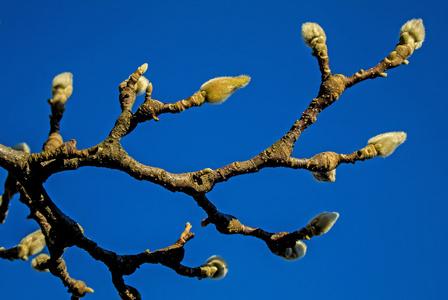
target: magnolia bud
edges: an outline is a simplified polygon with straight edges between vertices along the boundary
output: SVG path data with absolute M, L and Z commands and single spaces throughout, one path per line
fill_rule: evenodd
M 319 182 L 334 182 L 335 180 L 336 169 L 333 169 L 333 170 L 326 172 L 311 172 L 313 176 L 314 179 Z
M 306 244 L 300 240 L 297 240 L 295 245 L 292 247 L 285 248 L 284 251 L 278 252 L 272 252 L 275 254 L 283 258 L 284 260 L 291 261 L 297 260 L 305 256 L 307 248 Z
M 302 25 L 302 29 L 301 32 L 302 38 L 306 45 L 311 48 L 314 48 L 314 44 L 318 42 L 321 43 L 325 43 L 326 39 L 326 36 L 324 31 L 320 25 L 316 23 L 311 22 L 307 22 Z
M 18 258 L 20 258 L 24 260 L 28 260 L 28 256 L 34 255 L 42 251 L 45 246 L 45 237 L 40 229 L 30 234 L 24 238 L 22 240 L 17 247 L 18 247 Z
M 21 143 L 14 145 L 12 148 L 12 149 L 25 152 L 26 153 L 30 153 L 30 147 L 25 143 Z
M 379 155 L 377 156 L 386 157 L 393 153 L 397 147 L 405 141 L 407 136 L 405 132 L 389 132 L 385 133 L 375 136 L 368 140 L 368 144 L 374 145 Z
M 146 90 L 149 84 L 149 80 L 146 77 L 142 76 L 141 76 L 137 82 L 134 87 L 134 89 L 136 93 L 136 95 L 140 95 L 146 93 Z
M 207 260 L 205 264 L 201 266 L 201 268 L 208 278 L 215 279 L 222 279 L 226 275 L 228 271 L 228 267 L 227 263 L 222 257 L 215 255 L 207 259 Z
M 425 29 L 423 24 L 422 19 L 412 19 L 407 22 L 401 27 L 400 34 L 400 40 L 404 43 L 413 42 L 414 44 L 414 49 L 417 49 L 421 47 L 425 37 Z M 411 38 L 414 41 L 410 41 Z
M 35 257 L 31 262 L 31 266 L 35 271 L 43 273 L 49 271 L 49 269 L 45 268 L 42 267 L 42 264 L 46 262 L 50 259 L 50 256 L 47 254 L 42 253 Z
M 68 72 L 65 72 L 58 75 L 53 79 L 51 92 L 53 97 L 53 99 L 49 101 L 51 105 L 58 103 L 60 105 L 65 105 L 65 104 L 67 100 L 71 95 L 73 90 L 73 77 L 72 73 Z
M 306 227 L 314 227 L 314 232 L 316 236 L 318 236 L 328 232 L 332 227 L 340 215 L 336 212 L 325 212 L 316 216 L 312 219 L 309 222 Z
M 201 86 L 200 91 L 205 93 L 205 101 L 212 104 L 216 104 L 224 102 L 231 94 L 240 88 L 245 87 L 249 82 L 251 78 L 245 75 L 241 75 L 236 77 L 220 77 L 214 78 L 208 81 Z

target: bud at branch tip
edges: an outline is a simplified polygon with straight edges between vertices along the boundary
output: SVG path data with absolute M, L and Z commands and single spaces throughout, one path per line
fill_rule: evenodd
M 203 272 L 207 277 L 207 278 L 216 279 L 221 279 L 226 276 L 226 275 L 228 271 L 228 264 L 222 257 L 215 255 L 207 259 L 207 260 L 205 264 L 201 266 L 201 268 Z
M 339 217 L 339 213 L 335 212 L 325 212 L 316 216 L 310 220 L 306 227 L 311 228 L 309 227 L 314 227 L 314 232 L 316 236 L 318 236 L 327 233 L 332 227 L 338 218 Z
M 419 49 L 422 45 L 423 42 L 425 38 L 425 29 L 423 24 L 422 19 L 412 19 L 407 22 L 401 27 L 400 34 L 400 44 L 403 44 L 414 43 L 414 49 Z
M 311 48 L 315 48 L 314 47 L 316 43 L 325 43 L 326 39 L 326 36 L 324 31 L 320 25 L 316 23 L 311 22 L 307 22 L 302 25 L 302 29 L 301 32 L 302 38 L 306 45 Z
M 201 86 L 200 91 L 204 92 L 205 101 L 212 104 L 216 104 L 224 102 L 233 93 L 237 90 L 241 88 L 246 86 L 249 82 L 251 78 L 245 75 L 241 75 L 236 77 L 220 77 L 214 78 L 206 82 Z
M 407 136 L 405 132 L 389 132 L 385 133 L 375 136 L 368 140 L 368 145 L 374 145 L 378 153 L 378 156 L 382 157 L 386 157 L 393 153 L 397 147 L 405 141 Z

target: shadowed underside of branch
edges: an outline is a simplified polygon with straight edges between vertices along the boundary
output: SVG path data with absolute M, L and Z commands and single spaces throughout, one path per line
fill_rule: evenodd
M 364 80 L 386 76 L 386 70 L 408 63 L 407 59 L 424 41 L 424 29 L 421 20 L 411 20 L 402 27 L 398 44 L 392 52 L 377 65 L 366 71 L 362 70 L 350 76 L 331 73 L 325 33 L 321 27 L 314 23 L 305 23 L 301 29 L 304 43 L 312 49 L 312 55 L 317 59 L 322 81 L 317 95 L 298 119 L 292 123 L 291 129 L 272 145 L 255 156 L 244 161 L 237 161 L 216 169 L 208 169 L 179 174 L 171 173 L 161 168 L 144 165 L 130 156 L 120 144 L 121 139 L 132 132 L 141 123 L 153 120 L 158 122 L 164 113 L 177 113 L 209 103 L 219 103 L 225 101 L 232 93 L 248 84 L 250 78 L 244 75 L 233 77 L 217 77 L 205 83 L 198 92 L 187 98 L 174 103 L 164 103 L 152 98 L 152 86 L 143 75 L 147 69 L 146 63 L 119 85 L 121 112 L 107 138 L 99 144 L 87 149 L 77 149 L 75 139 L 64 142 L 59 132 L 66 101 L 71 95 L 73 88 L 72 73 L 62 73 L 54 78 L 52 88 L 52 99 L 47 100 L 51 107 L 50 132 L 41 152 L 30 154 L 29 148 L 22 144 L 11 147 L 0 145 L 0 166 L 9 172 L 0 201 L 0 222 L 5 223 L 10 201 L 16 193 L 20 193 L 20 201 L 30 208 L 30 217 L 38 223 L 40 229 L 24 238 L 18 245 L 8 249 L 0 248 L 0 258 L 12 260 L 20 259 L 25 260 L 41 251 L 46 244 L 50 255 L 41 254 L 32 259 L 32 267 L 38 271 L 49 271 L 67 287 L 72 299 L 79 299 L 94 291 L 82 281 L 71 278 L 62 256 L 67 248 L 75 246 L 84 250 L 94 259 L 102 262 L 109 268 L 114 286 L 122 299 L 142 299 L 137 289 L 125 284 L 123 276 L 133 274 L 142 264 L 161 264 L 184 276 L 217 279 L 224 277 L 227 271 L 227 264 L 224 259 L 214 255 L 201 266 L 189 267 L 181 264 L 184 256 L 184 245 L 194 237 L 189 222 L 173 244 L 153 252 L 146 250 L 134 255 L 121 255 L 101 247 L 84 235 L 82 227 L 59 209 L 51 199 L 42 185 L 52 174 L 88 166 L 107 168 L 122 171 L 136 179 L 152 182 L 172 192 L 182 192 L 190 196 L 207 215 L 200 225 L 214 224 L 218 232 L 226 235 L 237 234 L 255 237 L 263 241 L 273 253 L 287 260 L 296 260 L 306 254 L 306 245 L 302 241 L 326 233 L 333 225 L 340 214 L 327 212 L 318 215 L 298 231 L 270 233 L 260 228 L 243 225 L 236 217 L 220 212 L 206 195 L 218 184 L 237 176 L 277 167 L 308 170 L 317 181 L 332 182 L 336 179 L 336 168 L 343 163 L 353 163 L 380 156 L 388 156 L 407 138 L 404 132 L 393 132 L 380 135 L 370 139 L 365 147 L 348 154 L 329 152 L 319 153 L 310 158 L 298 158 L 292 156 L 294 146 L 303 131 L 316 121 L 319 113 L 338 100 L 345 90 Z M 136 95 L 145 93 L 145 101 L 133 112 Z

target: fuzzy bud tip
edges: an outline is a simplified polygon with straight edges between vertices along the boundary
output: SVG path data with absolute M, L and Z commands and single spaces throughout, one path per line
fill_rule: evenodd
M 142 74 L 146 72 L 148 68 L 148 64 L 146 63 L 143 64 L 143 65 L 139 67 L 139 69 L 142 73 Z
M 73 74 L 69 72 L 65 72 L 58 75 L 53 79 L 51 91 L 53 98 L 53 100 L 49 103 L 53 105 L 57 103 L 63 105 L 65 104 L 67 100 L 71 95 L 73 91 Z
M 207 259 L 207 260 L 204 266 L 207 266 L 216 268 L 216 272 L 215 272 L 208 278 L 215 279 L 221 279 L 226 276 L 226 275 L 228 271 L 228 264 L 222 257 L 215 255 Z
M 385 133 L 375 136 L 368 140 L 368 144 L 374 145 L 378 153 L 378 156 L 386 157 L 393 153 L 397 147 L 405 141 L 407 136 L 405 132 L 389 132 Z
M 339 213 L 335 212 L 325 212 L 316 216 L 312 219 L 311 219 L 307 225 L 307 227 L 314 227 L 315 235 L 318 236 L 327 233 L 332 227 L 338 218 L 339 217 Z
M 311 22 L 307 22 L 302 25 L 301 35 L 303 40 L 308 47 L 313 48 L 313 44 L 315 44 L 321 37 L 321 42 L 325 43 L 326 39 L 326 36 L 324 31 L 320 25 L 316 23 Z
M 407 33 L 409 34 L 410 38 L 412 38 L 414 43 L 414 47 L 415 49 L 419 49 L 422 45 L 423 42 L 425 38 L 425 29 L 423 24 L 422 19 L 412 19 L 405 23 L 401 28 L 400 33 L 400 37 Z
M 336 178 L 335 177 L 336 173 L 336 169 L 333 169 L 333 170 L 326 172 L 311 172 L 313 176 L 314 179 L 319 182 L 334 182 Z
M 65 73 L 58 74 L 58 75 L 54 77 L 52 84 L 52 88 L 65 88 L 71 85 L 73 85 L 73 74 L 69 72 L 63 72 Z
M 12 149 L 20 151 L 22 151 L 29 154 L 30 152 L 30 147 L 25 143 L 21 143 L 14 145 L 12 148 Z
M 50 259 L 50 256 L 47 254 L 41 253 L 43 254 L 40 254 L 33 259 L 32 258 L 31 265 L 32 269 L 33 269 L 38 272 L 44 273 L 49 271 L 49 269 L 44 268 L 43 269 L 41 265 Z
M 149 80 L 146 77 L 142 76 L 141 76 L 137 82 L 134 87 L 134 89 L 136 93 L 136 95 L 140 95 L 146 93 L 147 88 L 149 84 Z
M 224 102 L 233 93 L 237 90 L 246 86 L 249 82 L 251 78 L 245 75 L 241 75 L 236 77 L 220 77 L 214 78 L 206 82 L 201 86 L 200 91 L 205 93 L 205 101 L 212 104 L 216 104 Z
M 282 252 L 275 252 L 273 253 L 277 255 L 288 261 L 292 261 L 300 259 L 305 256 L 307 248 L 306 244 L 303 242 L 299 240 L 297 240 L 295 245 L 292 247 L 287 248 Z

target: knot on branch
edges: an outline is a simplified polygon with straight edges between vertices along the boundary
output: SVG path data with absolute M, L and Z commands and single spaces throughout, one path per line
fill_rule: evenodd
M 79 297 L 84 297 L 86 293 L 92 293 L 95 291 L 87 286 L 84 282 L 80 280 L 76 280 L 76 282 L 69 288 L 68 292 L 73 294 L 74 296 Z
M 374 144 L 371 144 L 357 151 L 357 155 L 359 156 L 359 159 L 363 161 L 364 160 L 373 158 L 377 156 L 378 154 L 377 150 Z
M 53 150 L 57 148 L 63 144 L 63 140 L 61 136 L 58 132 L 54 132 L 50 134 L 47 140 L 44 144 L 43 147 L 43 151 L 49 151 Z
M 331 104 L 335 101 L 336 101 L 346 88 L 346 78 L 344 75 L 340 74 L 336 74 L 328 77 L 323 81 L 320 87 L 319 96 L 327 100 L 324 106 L 322 107 L 325 107 Z
M 217 212 L 216 215 L 210 216 L 201 221 L 201 227 L 205 227 L 211 223 L 215 224 L 216 228 L 220 233 L 228 235 L 233 234 L 237 234 L 243 232 L 244 227 L 238 219 L 234 216 Z
M 287 140 L 282 138 L 276 142 L 270 147 L 262 152 L 265 156 L 265 161 L 267 162 L 269 160 L 276 162 L 284 162 L 288 160 L 292 154 L 294 145 Z
M 324 152 L 316 155 L 309 160 L 306 165 L 307 170 L 315 172 L 326 172 L 330 171 L 334 169 L 339 165 L 340 161 L 339 154 L 338 154 L 334 152 Z
M 156 121 L 158 121 L 157 115 L 159 114 L 163 106 L 163 103 L 159 101 L 149 98 L 147 98 L 143 104 L 141 104 L 134 116 L 139 123 L 153 119 Z

